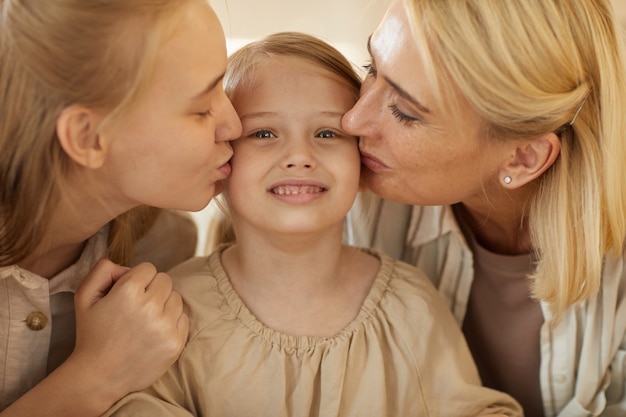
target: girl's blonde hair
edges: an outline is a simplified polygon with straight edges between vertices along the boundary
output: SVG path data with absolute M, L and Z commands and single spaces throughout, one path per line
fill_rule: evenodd
M 336 49 L 328 43 L 312 35 L 299 32 L 280 32 L 268 36 L 260 40 L 245 45 L 230 56 L 224 80 L 224 86 L 226 94 L 232 100 L 239 91 L 248 89 L 255 79 L 255 68 L 262 63 L 277 57 L 286 57 L 309 64 L 311 69 L 335 75 L 341 81 L 347 84 L 353 91 L 357 100 L 360 92 L 361 78 L 347 58 Z
M 29 255 L 35 249 L 48 225 L 54 209 L 67 185 L 64 181 L 69 167 L 73 163 L 60 146 L 56 133 L 56 123 L 61 111 L 69 105 L 78 104 L 107 113 L 109 122 L 135 99 L 150 80 L 157 51 L 180 13 L 181 5 L 191 0 L 45 0 L 41 1 L 19 0 L 0 0 L 0 266 L 14 264 Z M 155 208 L 139 207 L 115 219 L 112 225 L 109 240 L 110 257 L 117 262 L 128 263 L 133 242 L 151 226 L 159 211 Z
M 336 79 L 345 84 L 354 92 L 355 102 L 360 94 L 361 78 L 356 69 L 343 54 L 328 43 L 312 35 L 299 32 L 280 32 L 268 36 L 260 40 L 247 44 L 232 54 L 229 58 L 224 79 L 224 88 L 228 97 L 232 100 L 240 93 L 244 93 L 254 84 L 257 66 L 278 57 L 293 59 L 295 63 L 305 64 L 312 70 L 324 74 L 330 74 Z M 206 252 L 211 252 L 217 245 L 235 239 L 234 234 L 230 225 L 230 217 L 222 213 L 217 213 L 209 227 Z M 220 195 L 217 202 L 223 213 L 227 211 L 224 195 Z
M 561 140 L 561 153 L 554 165 L 540 178 L 538 191 L 529 205 L 529 228 L 539 259 L 533 277 L 533 291 L 536 298 L 549 302 L 558 317 L 567 307 L 596 293 L 600 287 L 604 257 L 609 254 L 621 255 L 626 229 L 626 88 L 621 32 L 616 28 L 609 0 L 535 0 L 513 1 L 487 0 L 405 0 L 416 39 L 422 50 L 424 61 L 431 64 L 426 73 L 445 103 L 454 93 L 447 85 L 456 86 L 464 98 L 483 117 L 488 136 L 497 140 L 532 138 L 550 132 L 558 132 Z

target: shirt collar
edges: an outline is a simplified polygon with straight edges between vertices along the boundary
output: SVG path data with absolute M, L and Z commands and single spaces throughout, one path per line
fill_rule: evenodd
M 109 227 L 110 226 L 106 225 L 86 242 L 85 246 L 78 260 L 73 264 L 53 277 L 49 280 L 20 267 L 17 265 L 11 265 L 4 267 L 0 267 L 0 279 L 5 279 L 11 277 L 15 279 L 23 286 L 30 289 L 37 289 L 47 282 L 49 286 L 50 295 L 62 292 L 75 292 L 84 279 L 93 268 L 97 262 L 107 254 Z

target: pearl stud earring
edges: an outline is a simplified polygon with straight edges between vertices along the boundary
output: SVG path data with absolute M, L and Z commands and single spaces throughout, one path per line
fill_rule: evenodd
M 505 176 L 503 180 L 504 180 L 504 183 L 509 184 L 511 184 L 512 180 L 513 179 L 509 176 Z

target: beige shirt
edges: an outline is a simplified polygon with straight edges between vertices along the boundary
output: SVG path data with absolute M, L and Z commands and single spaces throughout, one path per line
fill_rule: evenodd
M 623 265 L 626 254 L 618 258 L 607 258 L 604 265 L 603 280 L 599 294 L 581 305 L 570 308 L 556 327 L 551 327 L 551 316 L 547 304 L 541 303 L 545 323 L 540 328 L 540 385 L 545 417 L 626 416 L 626 270 Z M 384 249 L 392 255 L 422 269 L 439 289 L 459 324 L 463 323 L 474 276 L 474 264 L 473 255 L 462 234 L 450 207 L 436 206 L 420 207 L 376 199 L 373 204 L 364 207 L 357 204 L 350 216 L 345 239 L 351 243 Z
M 0 268 L 0 412 L 44 378 L 64 361 L 73 350 L 75 338 L 75 327 L 73 294 L 96 263 L 106 254 L 109 227 L 105 227 L 88 241 L 78 261 L 52 278 L 46 279 L 14 265 Z M 138 244 L 135 259 L 154 261 L 162 268 L 168 269 L 194 255 L 196 234 L 195 224 L 191 218 L 183 213 L 164 211 L 148 234 Z
M 265 416 L 269 417 L 334 416 L 418 417 L 422 416 L 457 417 L 501 413 L 512 416 L 522 415 L 519 407 L 509 396 L 480 386 L 478 374 L 459 328 L 437 291 L 427 278 L 413 267 L 381 254 L 381 268 L 356 318 L 334 337 L 291 336 L 268 328 L 254 317 L 233 289 L 220 261 L 221 247 L 209 257 L 190 260 L 171 271 L 177 289 L 182 295 L 191 320 L 189 341 L 178 362 L 145 393 L 132 394 L 121 401 L 110 412 L 116 416 L 136 416 L 185 415 L 226 417 Z

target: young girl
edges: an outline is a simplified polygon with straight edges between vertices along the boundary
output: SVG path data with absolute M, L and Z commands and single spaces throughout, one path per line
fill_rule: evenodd
M 222 246 L 207 258 L 196 258 L 170 271 L 185 301 L 192 322 L 189 342 L 178 362 L 145 393 L 131 395 L 117 405 L 117 415 L 188 415 L 187 409 L 195 416 L 428 416 L 471 416 L 495 413 L 521 415 L 518 406 L 508 396 L 482 387 L 461 332 L 435 288 L 418 270 L 380 253 L 342 245 L 343 223 L 359 189 L 360 158 L 356 138 L 345 134 L 340 125 L 341 116 L 356 102 L 360 80 L 342 54 L 318 39 L 299 33 L 280 33 L 244 47 L 231 57 L 225 80 L 226 89 L 243 123 L 243 137 L 234 143 L 233 172 L 226 184 L 225 197 L 231 212 L 236 242 Z
M 172 209 L 199 210 L 205 206 L 216 192 L 215 183 L 229 175 L 232 150 L 227 141 L 240 136 L 240 122 L 221 86 L 226 64 L 225 38 L 215 14 L 204 0 L 99 0 L 55 0 L 37 1 L 1 0 L 0 9 L 0 371 L 0 415 L 4 416 L 98 416 L 125 394 L 147 387 L 175 361 L 187 337 L 188 323 L 179 295 L 172 293 L 170 278 L 145 262 L 130 270 L 100 258 L 107 257 L 119 264 L 136 263 L 134 241 L 156 221 L 162 231 L 173 228 L 169 210 L 156 219 L 156 212 L 142 205 Z M 153 227 L 140 245 L 144 253 L 157 245 Z M 172 266 L 170 260 L 159 267 Z

